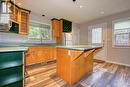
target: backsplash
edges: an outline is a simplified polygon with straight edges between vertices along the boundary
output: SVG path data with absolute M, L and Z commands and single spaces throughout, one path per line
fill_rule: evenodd
M 41 40 L 32 40 L 28 40 L 28 35 L 22 35 L 14 33 L 10 33 L 0 32 L 0 43 L 50 43 L 55 43 L 55 38 L 53 38 L 50 40 L 42 40 L 43 41 L 41 42 Z
M 26 35 L 21 35 L 13 33 L 8 33 L 0 32 L 0 42 L 15 42 L 13 43 L 17 42 L 15 43 L 26 42 L 28 40 L 28 36 Z

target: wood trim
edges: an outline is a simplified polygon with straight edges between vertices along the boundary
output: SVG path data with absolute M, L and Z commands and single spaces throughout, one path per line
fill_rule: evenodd
M 25 77 L 25 67 L 24 69 L 25 59 L 24 61 L 25 57 L 24 59 L 25 55 L 23 51 L 22 54 L 22 58 L 23 66 L 22 64 L 23 74 L 23 87 L 24 87 L 25 83 L 25 79 L 24 81 Z
M 80 54 L 73 60 L 71 61 L 74 61 L 81 57 L 84 53 L 85 53 L 85 57 L 88 57 L 91 53 L 95 51 L 95 49 L 93 50 L 86 51 L 88 52 L 86 54 L 85 51 L 84 51 Z
M 95 62 L 100 63 L 104 63 L 105 61 L 97 59 L 93 59 L 94 61 Z

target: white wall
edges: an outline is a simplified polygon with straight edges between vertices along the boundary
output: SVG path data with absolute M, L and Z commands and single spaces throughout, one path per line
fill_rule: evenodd
M 34 13 L 31 13 L 30 16 L 30 21 L 34 21 L 46 24 L 51 24 L 51 20 L 49 18 L 45 17 L 42 16 Z
M 112 21 L 118 19 L 128 17 L 130 17 L 130 11 L 127 11 L 123 12 L 109 16 L 102 18 L 97 19 L 89 22 L 84 23 L 80 25 L 80 44 L 86 44 L 88 43 L 88 39 L 86 38 L 89 38 L 87 34 L 88 34 L 88 26 L 97 24 L 104 23 L 104 22 L 107 23 L 107 61 L 115 62 L 118 63 L 123 64 L 130 65 L 130 48 L 113 48 L 112 45 Z

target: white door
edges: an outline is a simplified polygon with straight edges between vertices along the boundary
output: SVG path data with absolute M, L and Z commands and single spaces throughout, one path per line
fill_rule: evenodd
M 94 56 L 94 59 L 102 60 L 106 60 L 107 56 L 107 24 L 105 23 L 101 23 L 103 24 L 99 24 L 91 26 L 88 27 L 88 42 L 89 44 L 100 45 L 100 44 L 103 45 L 103 48 L 97 52 Z

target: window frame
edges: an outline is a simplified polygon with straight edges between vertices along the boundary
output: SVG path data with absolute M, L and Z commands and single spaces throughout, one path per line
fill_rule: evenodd
M 30 24 L 31 22 L 34 23 L 42 24 L 50 26 L 50 30 L 49 35 L 50 33 L 50 38 L 49 39 L 41 38 L 43 39 L 39 38 L 30 38 L 28 35 L 28 40 L 34 41 L 33 40 L 39 41 L 40 40 L 51 41 L 52 39 L 52 25 L 48 23 L 49 24 L 45 23 L 39 22 L 38 21 L 30 20 L 29 25 L 30 28 Z
M 91 31 L 91 43 L 94 44 L 103 44 L 103 28 L 101 27 L 94 27 L 96 28 L 92 28 Z M 99 29 L 97 28 L 101 28 L 101 43 L 93 43 L 93 39 L 92 41 L 93 37 L 92 30 L 95 29 Z
M 116 35 L 120 35 L 118 34 L 114 34 L 115 29 L 114 28 L 114 24 L 118 22 L 122 22 L 125 21 L 130 20 L 130 17 L 126 17 L 128 18 L 123 18 L 115 20 L 112 21 L 112 47 L 115 48 L 130 48 L 130 33 L 129 32 L 125 33 L 122 34 L 129 34 L 129 45 L 117 45 L 115 41 L 116 40 L 115 37 Z M 129 28 L 125 28 L 123 29 L 127 29 Z M 122 30 L 121 28 L 120 30 Z

